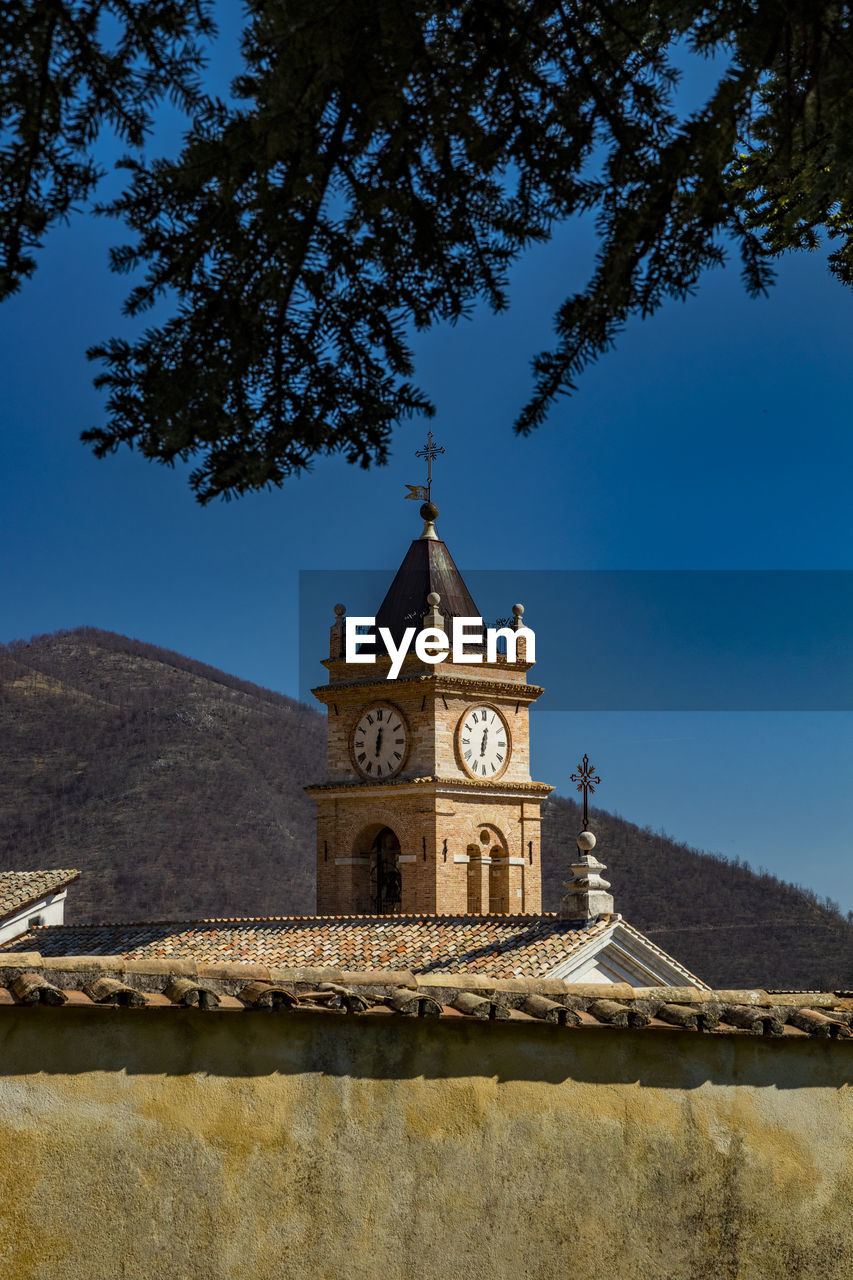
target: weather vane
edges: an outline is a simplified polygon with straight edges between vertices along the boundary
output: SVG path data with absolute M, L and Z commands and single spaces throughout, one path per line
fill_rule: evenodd
M 431 501 L 432 464 L 437 455 L 445 453 L 445 448 L 434 443 L 433 432 L 429 430 L 426 444 L 423 449 L 416 451 L 415 456 L 426 460 L 428 468 L 427 485 L 405 485 L 409 492 L 405 495 L 407 499 L 426 501 Z
M 594 793 L 596 786 L 600 784 L 601 778 L 593 773 L 594 766 L 589 763 L 588 756 L 585 752 L 582 762 L 577 766 L 578 772 L 571 775 L 571 781 L 577 783 L 577 791 L 583 791 L 583 830 L 588 832 L 588 795 Z

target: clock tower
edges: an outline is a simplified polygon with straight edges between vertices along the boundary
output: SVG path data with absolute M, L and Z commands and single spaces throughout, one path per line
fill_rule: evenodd
M 529 708 L 544 690 L 529 683 L 525 638 L 519 637 L 514 661 L 470 642 L 466 652 L 483 657 L 481 662 L 453 663 L 452 653 L 437 663 L 424 662 L 411 647 L 395 679 L 388 678 L 392 660 L 377 639 L 375 664 L 346 662 L 344 605 L 337 605 L 330 636 L 327 683 L 312 691 L 328 710 L 328 780 L 306 789 L 317 803 L 317 912 L 322 915 L 541 913 L 540 804 L 553 788 L 531 780 L 529 764 Z M 385 626 L 398 646 L 407 628 L 435 628 L 450 637 L 453 618 L 480 616 L 450 553 L 435 531 L 436 507 L 428 500 L 421 508 L 424 530 L 410 547 L 376 615 L 376 637 Z M 511 628 L 518 630 L 524 608 L 516 604 Z

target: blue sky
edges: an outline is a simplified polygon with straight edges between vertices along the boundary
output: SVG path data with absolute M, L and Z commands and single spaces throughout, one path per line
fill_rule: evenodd
M 418 376 L 440 410 L 432 428 L 447 451 L 436 465 L 434 496 L 442 511 L 438 527 L 462 570 L 502 570 L 513 598 L 480 606 L 501 614 L 525 594 L 525 576 L 541 570 L 852 570 L 850 513 L 853 294 L 831 280 L 821 255 L 799 255 L 780 263 L 778 284 L 767 299 L 751 302 L 742 290 L 736 265 L 705 277 L 696 298 L 629 326 L 614 352 L 584 376 L 576 396 L 559 401 L 546 426 L 527 441 L 514 438 L 510 425 L 529 388 L 529 357 L 550 343 L 550 317 L 560 300 L 587 277 L 595 245 L 590 227 L 581 223 L 532 253 L 514 273 L 511 310 L 498 318 L 487 313 L 417 338 Z M 167 646 L 274 689 L 298 694 L 299 571 L 394 570 L 420 527 L 415 503 L 403 501 L 404 483 L 420 483 L 424 422 L 399 427 L 390 466 L 366 473 L 329 458 L 282 490 L 202 509 L 192 500 L 184 472 L 151 465 L 130 452 L 97 462 L 78 441 L 79 432 L 99 420 L 103 409 L 84 355 L 87 345 L 131 328 L 119 313 L 128 282 L 107 273 L 107 248 L 123 238 L 118 224 L 79 216 L 51 236 L 33 281 L 0 309 L 3 451 L 0 491 L 4 546 L 0 640 L 90 624 Z M 851 862 L 853 725 L 849 710 L 804 710 L 792 687 L 803 660 L 822 664 L 829 603 L 815 604 L 812 575 L 791 579 L 792 605 L 772 648 L 777 710 L 548 711 L 546 697 L 533 722 L 534 773 L 567 794 L 569 773 L 586 750 L 602 774 L 601 805 L 703 848 L 740 857 L 853 907 L 853 866 Z M 595 603 L 571 575 L 554 575 L 562 623 L 547 659 L 583 673 L 601 626 Z M 227 30 L 216 58 L 219 69 L 234 65 L 233 29 Z M 167 114 L 151 149 L 168 146 L 179 124 Z M 721 638 L 699 632 L 688 643 L 711 657 Z M 732 608 L 731 633 L 744 630 L 743 611 Z M 326 623 L 315 637 L 318 659 L 327 641 Z

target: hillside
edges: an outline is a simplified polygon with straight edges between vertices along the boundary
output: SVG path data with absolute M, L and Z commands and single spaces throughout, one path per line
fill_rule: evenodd
M 757 874 L 744 863 L 705 853 L 601 810 L 590 809 L 590 824 L 597 836 L 596 855 L 608 866 L 604 876 L 611 882 L 616 908 L 649 938 L 711 984 L 722 987 L 752 984 L 779 989 L 816 988 L 833 990 L 853 988 L 853 923 L 839 912 L 835 904 L 819 901 L 814 893 L 766 874 Z M 543 897 L 550 910 L 555 908 L 563 891 L 565 851 L 576 849 L 576 834 L 582 826 L 580 806 L 569 800 L 554 797 L 543 808 Z
M 156 647 L 87 628 L 0 649 L 0 868 L 28 870 L 39 866 L 74 865 L 85 872 L 69 898 L 67 918 L 71 921 L 304 912 L 313 906 L 313 805 L 301 788 L 323 774 L 323 718 L 304 705 Z
M 314 807 L 301 788 L 325 774 L 324 717 L 295 701 L 157 647 L 87 627 L 0 648 L 0 870 L 73 865 L 86 872 L 68 897 L 69 922 L 310 913 L 313 909 Z M 853 987 L 853 925 L 808 892 L 718 857 L 707 855 L 602 811 L 593 811 L 599 854 L 607 866 L 619 912 L 714 985 Z M 546 909 L 555 909 L 574 849 L 580 810 L 571 800 L 553 799 L 544 808 L 543 847 Z

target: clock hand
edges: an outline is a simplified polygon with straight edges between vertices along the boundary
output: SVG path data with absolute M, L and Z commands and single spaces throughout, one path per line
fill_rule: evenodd
M 481 758 L 485 753 L 488 733 L 488 726 L 483 731 L 482 741 L 481 742 L 480 754 Z
M 376 741 L 375 754 L 378 757 L 380 753 L 383 733 L 383 726 L 380 726 L 378 730 Z

